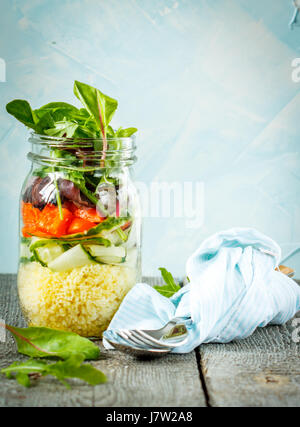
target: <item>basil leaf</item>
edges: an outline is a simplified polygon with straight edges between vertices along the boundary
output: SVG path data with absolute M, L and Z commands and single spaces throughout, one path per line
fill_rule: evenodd
M 74 86 L 74 93 L 76 97 L 80 100 L 86 109 L 94 118 L 97 124 L 98 128 L 101 132 L 103 137 L 105 138 L 107 128 L 118 106 L 118 102 L 114 99 L 104 94 L 97 89 L 93 87 L 83 83 L 75 81 Z
M 28 127 L 34 129 L 35 131 L 36 127 L 33 112 L 28 102 L 24 100 L 14 100 L 7 104 L 6 109 L 8 113 L 12 115 L 18 120 L 24 124 Z
M 174 279 L 171 273 L 169 272 L 164 268 L 159 268 L 159 269 L 166 284 L 167 285 L 161 286 L 154 286 L 154 290 L 155 288 L 159 293 L 168 298 L 172 297 L 173 295 L 181 289 L 180 285 L 177 284 Z
M 97 359 L 100 354 L 99 348 L 93 343 L 87 339 L 80 336 L 74 333 L 47 328 L 41 327 L 17 328 L 12 326 L 6 325 L 6 329 L 13 335 L 17 344 L 19 352 L 28 356 L 41 358 L 46 357 L 57 357 L 63 359 L 67 359 L 74 354 L 82 354 L 85 359 Z

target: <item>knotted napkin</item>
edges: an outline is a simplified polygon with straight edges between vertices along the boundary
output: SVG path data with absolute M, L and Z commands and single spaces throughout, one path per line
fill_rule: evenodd
M 250 336 L 259 327 L 263 327 L 269 324 L 283 324 L 293 317 L 300 308 L 300 287 L 291 279 L 280 272 L 275 270 L 281 258 L 281 249 L 273 240 L 254 229 L 244 228 L 236 228 L 214 235 L 203 242 L 186 262 L 186 273 L 190 282 L 169 299 L 161 295 L 150 286 L 144 283 L 137 283 L 126 296 L 104 335 L 105 348 L 111 348 L 105 338 L 111 336 L 117 343 L 120 339 L 113 333 L 114 329 L 155 329 L 161 327 L 174 317 L 191 317 L 192 321 L 187 324 L 189 338 L 187 343 L 173 350 L 174 353 L 188 353 L 201 344 L 210 342 L 225 343 Z

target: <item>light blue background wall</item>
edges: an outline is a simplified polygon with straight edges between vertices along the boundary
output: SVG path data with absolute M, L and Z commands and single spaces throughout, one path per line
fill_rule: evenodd
M 293 11 L 292 2 L 288 0 L 29 0 L 1 0 L 0 31 L 0 56 L 7 62 L 7 83 L 0 83 L 0 233 L 1 237 L 0 272 L 16 271 L 18 193 L 29 166 L 25 158 L 28 147 L 25 129 L 6 114 L 4 104 L 15 98 L 29 99 L 35 108 L 55 99 L 72 102 L 72 82 L 76 79 L 93 84 L 120 101 L 115 125 L 136 125 L 139 129 L 137 179 L 149 182 L 153 180 L 175 181 L 196 180 L 205 182 L 205 222 L 200 230 L 186 229 L 184 219 L 155 219 L 144 221 L 144 273 L 153 274 L 159 266 L 165 266 L 177 275 L 183 274 L 186 257 L 207 236 L 219 230 L 235 226 L 254 226 L 277 240 L 286 253 L 300 242 L 300 162 L 299 147 L 300 125 L 300 85 L 291 81 L 291 60 L 300 55 L 300 28 L 290 31 L 288 23 Z

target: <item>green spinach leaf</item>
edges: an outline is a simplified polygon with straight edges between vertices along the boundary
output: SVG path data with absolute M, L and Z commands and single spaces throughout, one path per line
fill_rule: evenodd
M 133 127 L 129 127 L 131 128 L 122 129 L 124 128 L 119 128 L 116 132 L 116 136 L 122 138 L 126 138 L 131 136 L 135 133 L 136 133 L 138 129 Z
M 55 377 L 60 381 L 68 388 L 71 386 L 64 380 L 70 378 L 75 378 L 80 379 L 93 386 L 106 382 L 106 376 L 100 371 L 89 364 L 82 364 L 84 357 L 80 355 L 73 355 L 67 360 L 54 363 L 49 363 L 41 360 L 31 359 L 24 362 L 16 362 L 8 367 L 1 370 L 1 373 L 5 374 L 9 379 L 15 378 L 23 387 L 30 387 L 31 383 L 29 379 L 33 376 L 44 376 L 51 375 Z
M 50 112 L 46 110 L 34 110 L 33 115 L 34 113 L 35 125 L 35 129 L 36 133 L 41 134 L 45 134 L 45 130 L 54 127 L 55 123 L 55 122 Z
M 29 103 L 25 100 L 14 100 L 7 104 L 6 109 L 8 113 L 12 115 L 18 120 L 24 124 L 28 127 L 33 129 L 36 130 L 36 124 L 34 118 L 33 112 L 31 108 Z
M 68 112 L 77 114 L 77 113 L 81 114 L 80 110 L 74 106 L 68 103 L 62 102 L 51 102 L 41 107 L 40 110 L 49 110 L 53 112 L 56 111 L 68 111 Z
M 64 174 L 66 179 L 67 179 L 73 182 L 89 200 L 96 205 L 101 204 L 97 197 L 89 190 L 87 189 L 84 174 L 78 171 L 74 170 L 71 170 Z
M 89 364 L 82 364 L 83 360 L 78 356 L 73 356 L 67 360 L 63 362 L 59 362 L 52 364 L 48 367 L 47 372 L 48 373 L 56 377 L 61 381 L 67 378 L 77 378 L 82 380 L 86 382 L 91 385 L 97 385 L 106 382 L 106 376 L 100 371 L 95 368 Z
M 37 134 L 78 139 L 83 138 L 90 138 L 95 139 L 94 147 L 95 151 L 107 151 L 107 145 L 106 137 L 114 138 L 129 137 L 138 130 L 134 127 L 125 129 L 120 128 L 115 132 L 109 124 L 118 106 L 118 101 L 104 94 L 98 89 L 81 82 L 75 81 L 74 86 L 74 93 L 81 102 L 84 107 L 79 109 L 71 104 L 64 102 L 51 102 L 37 109 L 33 110 L 28 102 L 24 100 L 15 100 L 7 104 L 6 108 L 9 113 L 28 127 L 34 130 Z M 104 153 L 103 159 L 106 157 Z
M 50 136 L 63 137 L 72 138 L 74 135 L 78 127 L 78 124 L 64 120 L 62 121 L 58 121 L 54 123 L 54 127 L 49 129 L 45 130 L 45 133 Z
M 63 359 L 67 359 L 75 354 L 80 354 L 84 356 L 84 359 L 88 359 L 93 360 L 98 358 L 100 354 L 99 348 L 93 343 L 87 339 L 82 337 L 74 333 L 41 327 L 17 328 L 6 324 L 6 329 L 13 335 L 17 344 L 19 352 L 28 356 L 41 358 L 46 357 L 57 357 Z
M 106 135 L 107 128 L 118 106 L 118 101 L 104 94 L 97 89 L 84 83 L 79 82 L 75 80 L 74 87 L 74 93 L 76 97 L 80 100 L 86 109 L 94 118 L 97 124 L 98 128 L 101 132 L 103 139 Z
M 30 387 L 30 382 L 29 375 L 28 375 L 20 372 L 16 374 L 16 379 L 20 385 L 21 385 L 27 388 Z

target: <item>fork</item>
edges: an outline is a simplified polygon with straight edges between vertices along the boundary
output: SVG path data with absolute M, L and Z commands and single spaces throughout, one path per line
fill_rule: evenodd
M 116 349 L 140 356 L 141 355 L 148 355 L 157 356 L 165 354 L 169 352 L 174 348 L 178 347 L 186 343 L 188 336 L 188 331 L 185 325 L 191 322 L 191 317 L 176 317 L 168 322 L 162 328 L 154 330 L 129 330 L 125 329 L 119 330 L 110 330 L 105 332 L 104 335 L 105 339 Z

